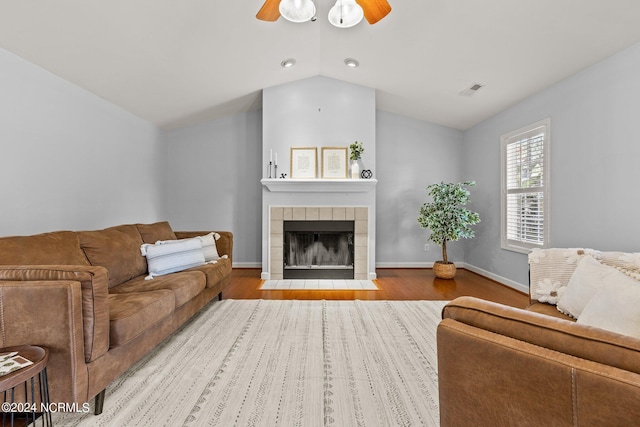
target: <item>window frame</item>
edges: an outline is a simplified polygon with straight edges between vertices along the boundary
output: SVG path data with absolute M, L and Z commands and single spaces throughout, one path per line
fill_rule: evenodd
M 551 132 L 551 118 L 546 118 L 508 133 L 501 136 L 501 245 L 502 249 L 528 254 L 534 248 L 546 248 L 550 247 L 550 160 Z M 537 244 L 518 240 L 508 239 L 507 228 L 507 208 L 508 194 L 515 194 L 522 192 L 521 188 L 509 191 L 507 183 L 507 148 L 510 144 L 518 142 L 535 135 L 539 129 L 544 133 L 543 146 L 543 161 L 542 186 L 533 188 L 538 188 L 542 191 L 543 207 L 542 211 L 543 217 L 543 244 Z

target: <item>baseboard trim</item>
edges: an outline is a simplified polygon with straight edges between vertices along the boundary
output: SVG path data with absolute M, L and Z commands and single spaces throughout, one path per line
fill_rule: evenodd
M 433 268 L 434 262 L 383 262 L 381 263 L 376 263 L 376 268 Z M 464 268 L 464 263 L 459 262 L 455 262 L 456 268 Z
M 262 267 L 262 263 L 254 262 L 233 262 L 232 264 L 232 268 L 240 268 L 238 269 L 247 268 L 260 268 Z
M 467 263 L 463 262 L 455 262 L 456 268 L 463 268 L 490 279 L 523 293 L 528 294 L 530 290 L 528 286 L 501 276 Z M 382 262 L 380 263 L 376 263 L 376 268 L 433 268 L 433 262 Z
M 480 275 L 488 278 L 525 294 L 529 295 L 529 286 L 520 283 L 506 278 L 493 273 L 475 266 L 465 263 L 465 267 L 462 267 Z

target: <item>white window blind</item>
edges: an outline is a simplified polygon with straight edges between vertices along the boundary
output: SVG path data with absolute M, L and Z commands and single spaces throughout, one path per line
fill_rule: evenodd
M 503 184 L 502 201 L 502 248 L 523 252 L 528 252 L 531 248 L 540 247 L 545 247 L 548 242 L 549 229 L 548 220 L 548 170 L 549 132 L 550 123 L 548 119 L 502 136 L 502 180 Z

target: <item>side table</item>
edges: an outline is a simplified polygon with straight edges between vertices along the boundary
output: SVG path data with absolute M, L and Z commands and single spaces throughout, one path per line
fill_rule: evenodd
M 19 346 L 15 347 L 0 348 L 0 353 L 18 352 L 18 355 L 30 360 L 33 364 L 0 377 L 0 390 L 3 394 L 2 411 L 2 425 L 7 426 L 36 424 L 37 418 L 41 420 L 43 426 L 52 426 L 51 414 L 49 410 L 50 403 L 49 398 L 47 374 L 46 370 L 49 353 L 46 348 L 35 346 Z

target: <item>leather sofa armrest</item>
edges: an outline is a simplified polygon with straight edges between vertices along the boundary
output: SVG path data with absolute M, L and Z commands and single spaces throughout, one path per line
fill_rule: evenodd
M 510 426 L 527 427 L 550 426 L 625 426 L 640 418 L 640 375 L 592 361 L 583 359 L 469 325 L 447 317 L 439 323 L 437 331 L 438 382 L 440 425 L 449 427 L 486 426 Z
M 106 268 L 98 266 L 46 265 L 6 265 L 0 267 L 0 281 L 20 282 L 25 286 L 27 281 L 75 281 L 80 283 L 82 307 L 82 326 L 84 334 L 84 356 L 87 363 L 96 359 L 107 352 L 109 348 L 109 325 L 108 272 Z M 39 300 L 46 307 L 50 307 L 44 300 Z
M 85 402 L 88 398 L 88 375 L 84 359 L 82 313 L 82 294 L 81 285 L 78 281 L 68 280 L 33 281 L 0 280 L 0 347 L 27 345 L 37 345 L 45 347 L 49 350 L 49 388 L 52 402 Z
M 232 232 L 226 231 L 214 231 L 221 236 L 220 239 L 216 240 L 216 247 L 219 255 L 227 255 L 232 262 L 233 242 L 233 236 Z M 195 237 L 205 235 L 212 232 L 210 231 L 175 231 L 174 233 L 178 239 L 182 239 Z
M 442 313 L 443 319 L 451 319 L 485 330 L 556 351 L 640 374 L 640 339 L 635 338 L 557 318 L 472 297 L 459 297 L 445 306 Z

